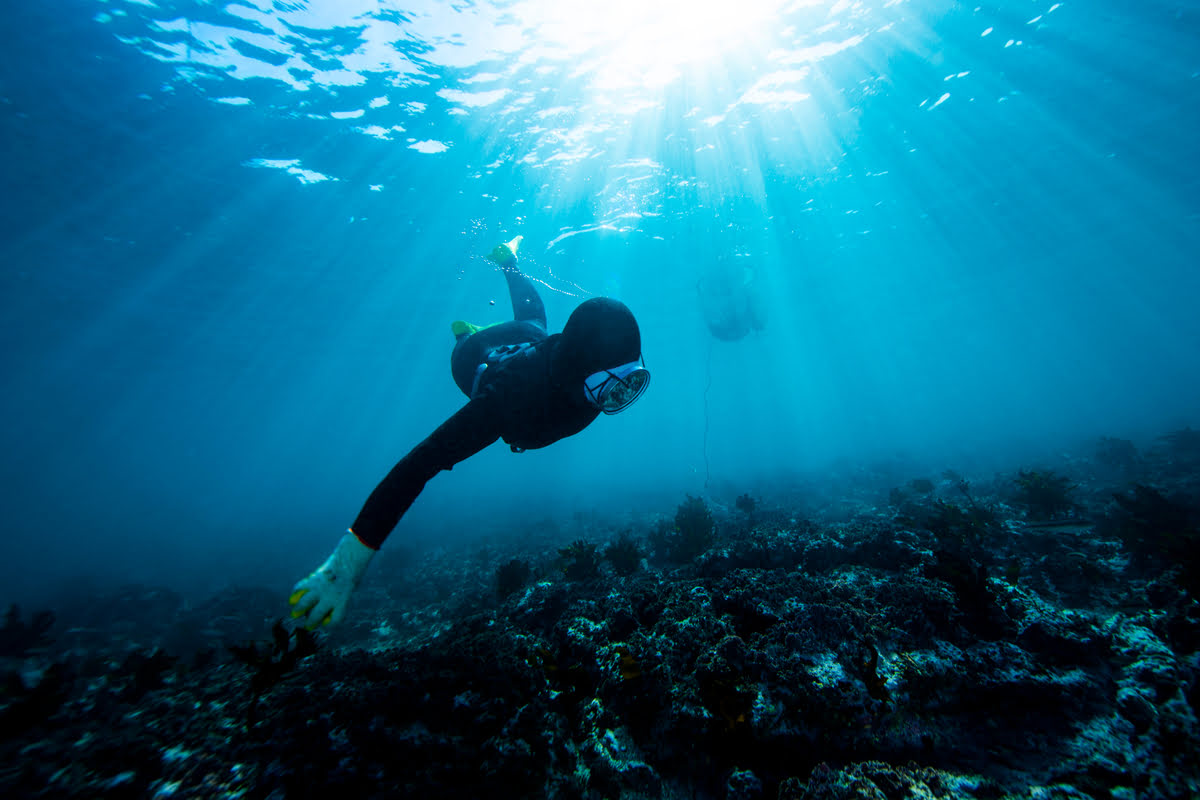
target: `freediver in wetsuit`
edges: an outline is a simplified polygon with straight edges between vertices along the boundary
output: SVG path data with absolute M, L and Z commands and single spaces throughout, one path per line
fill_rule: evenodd
M 756 286 L 758 282 L 753 271 L 718 258 L 697 283 L 697 290 L 703 315 L 710 332 L 717 339 L 723 341 L 737 341 L 754 332 L 763 330 L 766 325 L 766 314 L 761 295 Z
M 360 513 L 327 560 L 294 587 L 289 600 L 294 618 L 304 617 L 309 628 L 339 622 L 372 557 L 430 479 L 502 438 L 514 452 L 543 447 L 585 429 L 601 413 L 614 414 L 628 407 L 644 392 L 650 377 L 641 356 L 640 332 L 633 314 L 622 302 L 600 296 L 583 302 L 572 312 L 561 334 L 548 335 L 544 306 L 531 281 L 517 269 L 516 252 L 522 236 L 496 247 L 488 257 L 504 272 L 511 296 L 514 320 L 482 328 L 459 320 L 451 326 L 456 339 L 450 366 L 455 381 L 470 400 L 427 438 L 403 457 L 369 495 Z

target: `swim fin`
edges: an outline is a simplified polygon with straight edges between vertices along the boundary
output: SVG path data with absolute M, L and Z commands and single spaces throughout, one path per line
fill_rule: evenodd
M 464 336 L 468 336 L 482 329 L 482 327 L 462 320 L 457 320 L 452 323 L 451 328 L 453 335 L 457 338 Z
M 508 242 L 497 245 L 487 257 L 492 262 L 503 268 L 515 266 L 517 253 L 520 243 L 523 238 L 523 235 L 518 235 Z
M 451 325 L 451 329 L 456 338 L 466 335 L 471 335 L 479 331 L 492 327 L 502 323 L 500 321 L 491 323 L 484 325 L 478 325 L 461 320 L 456 320 Z

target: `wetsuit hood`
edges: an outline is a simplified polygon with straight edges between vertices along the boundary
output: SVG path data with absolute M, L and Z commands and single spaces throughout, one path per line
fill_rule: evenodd
M 596 297 L 583 302 L 571 314 L 556 345 L 552 363 L 554 382 L 565 387 L 582 382 L 585 377 L 600 370 L 611 369 L 638 359 L 641 354 L 640 332 L 636 320 L 629 308 L 619 301 L 604 297 Z

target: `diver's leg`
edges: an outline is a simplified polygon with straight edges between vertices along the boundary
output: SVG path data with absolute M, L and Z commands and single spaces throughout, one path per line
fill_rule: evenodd
M 519 235 L 508 242 L 496 246 L 487 258 L 499 267 L 504 274 L 508 284 L 514 315 L 514 321 L 534 324 L 545 333 L 547 324 L 544 306 L 534 287 L 533 283 L 528 277 L 521 273 L 517 265 L 517 252 L 523 236 Z
M 546 333 L 547 323 L 545 309 L 532 281 L 514 266 L 502 268 L 509 288 L 514 317 L 514 321 L 533 324 Z M 485 326 L 475 325 L 462 320 L 457 320 L 450 326 L 457 343 L 484 329 L 502 323 L 493 323 Z
M 514 319 L 519 322 L 527 322 L 535 324 L 546 330 L 547 323 L 545 309 L 532 281 L 515 267 L 515 266 L 502 268 L 507 281 L 513 309 Z

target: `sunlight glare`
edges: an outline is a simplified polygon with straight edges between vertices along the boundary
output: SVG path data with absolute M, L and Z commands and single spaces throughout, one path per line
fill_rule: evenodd
M 725 0 L 611 0 L 602 4 L 586 0 L 532 0 L 516 13 L 528 23 L 535 22 L 539 39 L 556 43 L 580 57 L 585 65 L 582 70 L 593 74 L 592 84 L 594 89 L 661 88 L 675 81 L 686 68 L 700 68 L 770 33 L 771 22 L 778 20 L 787 0 L 742 0 L 736 3 Z

